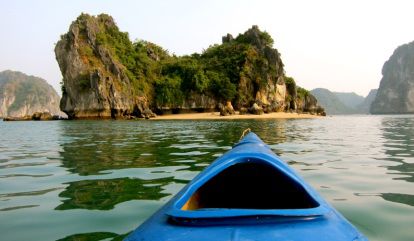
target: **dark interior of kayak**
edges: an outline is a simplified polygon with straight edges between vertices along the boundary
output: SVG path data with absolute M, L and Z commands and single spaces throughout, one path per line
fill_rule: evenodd
M 202 185 L 186 202 L 181 209 L 184 210 L 195 210 L 220 208 L 231 209 L 297 209 L 316 208 L 318 204 L 307 192 L 301 185 L 283 172 L 266 162 L 259 160 L 254 160 L 247 162 L 243 162 L 230 166 L 222 171 Z

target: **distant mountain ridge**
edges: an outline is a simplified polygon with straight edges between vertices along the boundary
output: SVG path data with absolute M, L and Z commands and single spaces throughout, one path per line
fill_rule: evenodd
M 338 114 L 351 114 L 353 113 L 352 109 L 344 104 L 334 93 L 327 89 L 322 88 L 319 88 L 311 90 L 311 92 L 316 98 L 320 104 L 320 105 L 324 107 L 327 114 L 335 115 Z
M 327 114 L 335 115 L 340 114 L 368 114 L 370 106 L 376 95 L 377 91 L 376 89 L 371 90 L 367 97 L 360 96 L 353 92 L 331 92 L 330 90 L 322 88 L 317 88 L 310 91 L 315 96 L 322 107 L 324 107 Z
M 59 115 L 63 114 L 59 108 L 59 104 L 60 98 L 54 88 L 48 84 L 45 80 L 34 76 L 29 76 L 23 73 L 16 71 L 7 70 L 0 72 L 0 117 L 5 117 L 9 116 L 14 117 L 21 117 L 34 114 L 36 112 L 48 112 L 54 115 Z
M 353 109 L 357 109 L 358 105 L 359 105 L 363 102 L 365 98 L 353 92 L 333 92 L 341 102 L 345 104 L 346 106 L 351 108 Z

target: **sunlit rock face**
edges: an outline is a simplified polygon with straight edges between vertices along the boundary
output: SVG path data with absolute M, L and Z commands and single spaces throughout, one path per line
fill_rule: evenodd
M 62 99 L 60 103 L 60 109 L 67 114 L 70 119 L 81 118 L 114 118 L 131 115 L 135 113 L 141 114 L 147 106 L 147 101 L 145 96 L 140 96 L 133 93 L 132 84 L 127 74 L 126 69 L 114 55 L 107 45 L 103 44 L 100 36 L 108 32 L 115 31 L 119 31 L 111 17 L 103 14 L 96 17 L 90 16 L 86 14 L 82 14 L 70 26 L 68 33 L 64 34 L 56 45 L 55 50 L 56 57 L 63 76 L 63 88 Z

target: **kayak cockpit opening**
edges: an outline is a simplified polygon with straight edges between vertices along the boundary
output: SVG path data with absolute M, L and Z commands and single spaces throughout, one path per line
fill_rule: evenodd
M 193 193 L 181 208 L 181 210 L 190 210 L 195 211 L 205 209 L 305 209 L 318 207 L 319 205 L 308 193 L 303 186 L 289 176 L 272 165 L 259 159 L 248 159 L 250 160 L 231 165 L 209 180 L 201 186 Z

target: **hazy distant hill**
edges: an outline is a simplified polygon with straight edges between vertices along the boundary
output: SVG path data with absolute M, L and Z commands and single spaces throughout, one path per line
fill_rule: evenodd
M 315 96 L 322 107 L 324 107 L 327 114 L 335 115 L 336 114 L 351 114 L 355 112 L 353 109 L 347 106 L 339 99 L 337 95 L 327 89 L 322 88 L 319 88 L 311 90 L 311 93 Z
M 332 92 L 327 89 L 318 88 L 311 91 L 311 92 L 317 99 L 320 103 L 322 107 L 324 107 L 327 114 L 335 115 L 336 114 L 368 114 L 372 102 L 375 98 L 377 91 L 376 89 L 371 90 L 369 94 L 365 98 L 354 93 L 336 92 Z
M 338 98 L 342 103 L 349 107 L 353 109 L 357 109 L 358 106 L 363 102 L 365 98 L 362 96 L 355 94 L 357 93 L 351 92 L 333 92 Z
M 59 107 L 60 98 L 54 89 L 44 80 L 40 78 L 32 76 L 29 76 L 20 72 L 7 70 L 0 73 L 0 117 L 5 117 L 9 116 L 16 117 L 21 117 L 27 115 L 31 115 L 35 112 L 49 112 L 52 114 L 61 114 Z
M 358 110 L 359 110 L 363 113 L 368 113 L 370 112 L 370 108 L 372 103 L 375 99 L 378 91 L 378 89 L 372 89 L 369 93 L 365 98 L 363 102 L 357 106 Z

